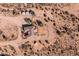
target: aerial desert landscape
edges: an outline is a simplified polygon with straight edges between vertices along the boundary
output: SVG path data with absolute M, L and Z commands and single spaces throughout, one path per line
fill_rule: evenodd
M 78 56 L 79 54 L 79 4 L 69 3 L 0 3 L 0 56 Z

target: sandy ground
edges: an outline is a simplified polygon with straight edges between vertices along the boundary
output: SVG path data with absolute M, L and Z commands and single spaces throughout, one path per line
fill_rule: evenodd
M 16 39 L 8 41 L 10 40 L 6 39 L 8 40 L 4 40 L 0 35 L 1 39 L 0 37 L 1 41 L 0 42 L 0 47 L 3 47 L 7 45 L 11 45 L 15 48 L 17 55 L 23 55 L 19 47 L 20 45 L 28 41 L 30 42 L 31 46 L 33 46 L 32 50 L 37 53 L 38 51 L 37 50 L 41 51 L 42 48 L 45 47 L 47 48 L 48 46 L 53 45 L 54 45 L 54 43 L 58 40 L 56 39 L 60 38 L 60 45 L 64 48 L 62 49 L 66 49 L 67 41 L 65 41 L 65 36 L 64 38 L 65 35 L 59 37 L 56 33 L 55 30 L 56 32 L 55 28 L 56 29 L 53 25 L 53 23 L 51 22 L 46 23 L 43 19 L 42 21 L 42 19 L 45 17 L 41 15 L 45 13 L 43 9 L 43 11 L 39 9 L 33 8 L 26 8 L 27 10 L 31 10 L 30 9 L 34 11 L 36 15 L 37 16 L 32 17 L 34 16 L 32 16 L 28 13 L 26 13 L 26 16 L 25 13 L 23 13 L 19 15 L 13 16 L 14 17 L 10 16 L 6 16 L 8 15 L 5 16 L 5 15 L 6 13 L 3 14 L 2 12 L 0 15 L 0 29 L 3 30 L 3 31 L 8 38 L 12 36 L 10 34 L 14 33 L 17 37 Z M 33 20 L 31 21 L 36 21 L 36 19 L 41 19 L 42 22 L 43 22 L 44 26 L 42 27 L 40 27 L 36 25 L 37 27 L 37 29 L 35 31 L 38 32 L 38 35 L 30 35 L 32 36 L 25 38 L 27 39 L 23 39 L 22 36 L 21 30 L 22 24 L 25 24 L 24 20 L 25 16 L 27 18 L 31 18 Z M 72 14 L 73 14 L 78 17 L 79 15 L 79 10 L 78 12 L 79 8 L 78 9 L 79 5 L 79 4 L 72 4 L 69 6 L 65 6 L 62 8 L 56 7 L 59 8 L 61 10 L 67 11 L 71 13 Z M 62 20 L 58 21 L 60 20 L 57 21 L 57 18 L 58 19 L 62 17 L 58 16 L 57 17 L 56 19 L 56 17 L 54 14 L 53 17 L 50 13 L 52 12 L 49 10 L 54 6 L 50 5 L 52 6 L 42 6 L 42 8 L 48 7 L 47 8 L 49 9 L 47 12 L 46 10 L 46 15 L 51 18 L 54 22 L 55 19 L 56 21 L 56 23 L 58 26 L 58 28 L 63 25 L 64 22 Z M 0 5 L 0 9 L 9 9 L 6 7 L 4 7 Z M 50 44 L 45 43 L 45 42 L 46 38 Z M 36 41 L 38 42 L 34 44 L 33 42 Z M 34 28 L 33 30 L 32 28 L 32 32 L 34 32 Z M 39 43 L 39 39 L 40 41 L 43 43 Z M 61 13 L 59 11 L 56 12 Z M 48 53 L 52 53 L 54 52 L 50 52 Z M 12 11 L 12 8 L 8 8 L 11 9 Z M 71 40 L 70 42 L 72 43 Z M 70 53 L 73 54 L 75 53 Z M 77 38 L 79 38 L 78 36 Z M 62 55 L 61 53 L 60 55 Z M 18 31 L 15 31 L 16 30 Z M 67 37 L 68 39 L 68 36 Z

